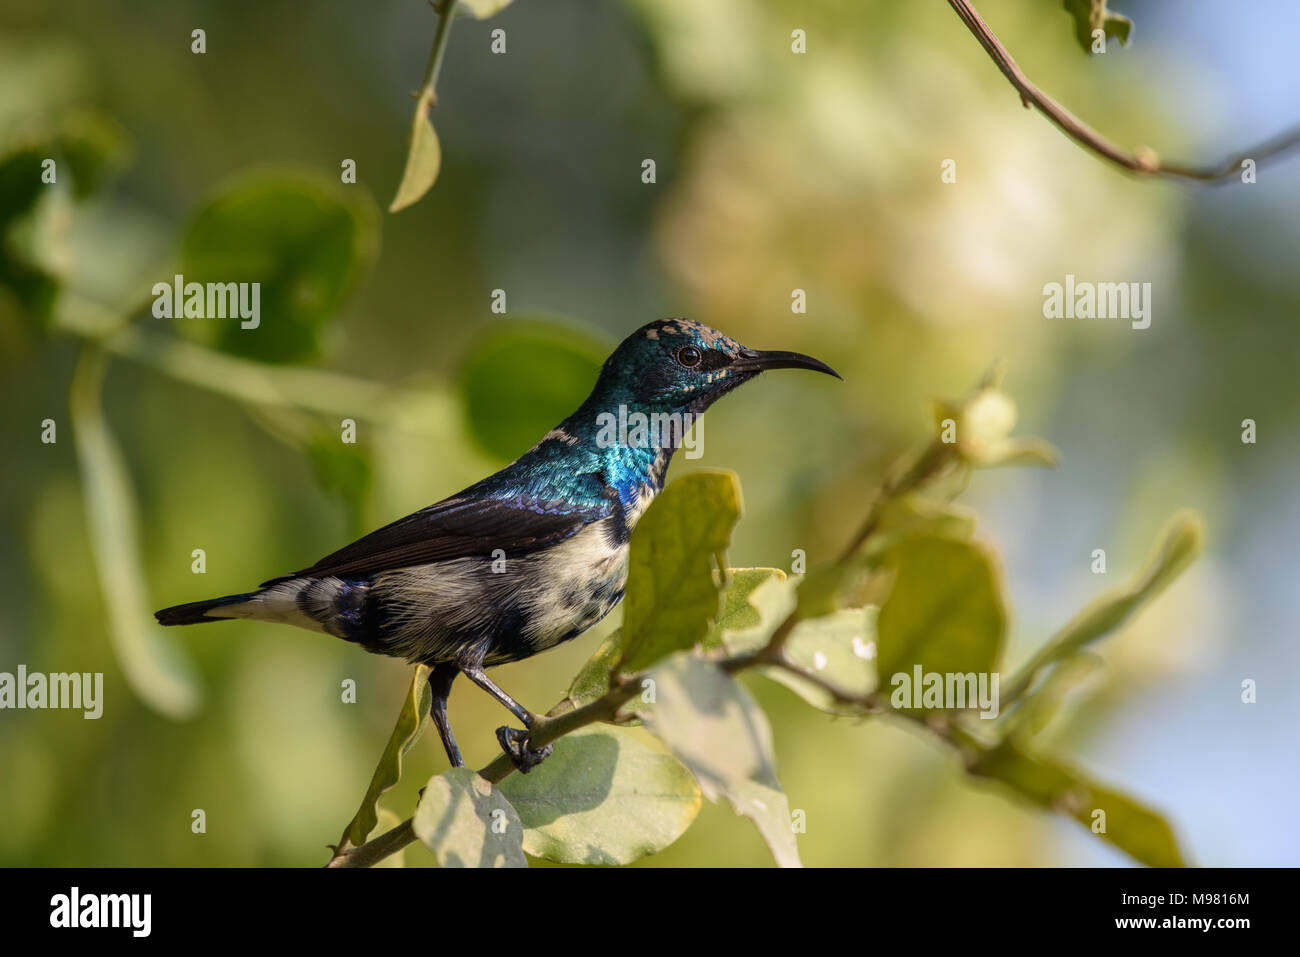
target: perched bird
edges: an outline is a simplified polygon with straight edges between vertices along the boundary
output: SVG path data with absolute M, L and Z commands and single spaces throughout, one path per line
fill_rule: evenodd
M 604 617 L 624 595 L 630 533 L 664 483 L 666 470 L 689 422 L 724 394 L 768 369 L 803 368 L 840 377 L 827 365 L 802 353 L 752 350 L 700 322 L 675 318 L 652 321 L 626 338 L 605 362 L 592 392 L 579 408 L 515 462 L 459 493 L 375 531 L 298 572 L 265 581 L 257 591 L 173 606 L 155 613 L 164 626 L 242 618 L 287 623 L 333 635 L 375 652 L 431 666 L 432 716 L 452 765 L 464 765 L 447 717 L 446 702 L 453 680 L 462 673 L 494 697 L 530 729 L 536 718 L 487 677 L 486 667 L 523 659 L 578 636 Z M 518 768 L 527 771 L 550 752 L 530 746 L 526 732 L 503 726 L 496 734 Z M 628 421 L 668 424 L 669 428 L 636 431 L 611 427 Z

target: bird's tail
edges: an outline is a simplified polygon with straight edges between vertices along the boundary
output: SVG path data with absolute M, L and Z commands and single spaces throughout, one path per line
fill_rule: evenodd
M 255 593 L 244 593 L 177 605 L 155 612 L 156 621 L 165 626 L 183 625 L 233 619 L 241 616 L 232 614 L 208 613 L 227 606 L 242 604 L 253 598 Z

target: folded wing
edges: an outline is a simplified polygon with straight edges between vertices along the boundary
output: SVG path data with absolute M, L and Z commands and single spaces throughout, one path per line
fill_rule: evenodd
M 594 506 L 588 502 L 580 507 L 561 501 L 543 501 L 524 494 L 510 499 L 470 496 L 463 493 L 391 523 L 330 554 L 306 569 L 262 583 L 263 588 L 294 578 L 364 576 L 404 567 L 473 556 L 489 558 L 497 548 L 513 557 L 560 543 L 588 524 L 611 515 L 618 497 L 614 494 Z

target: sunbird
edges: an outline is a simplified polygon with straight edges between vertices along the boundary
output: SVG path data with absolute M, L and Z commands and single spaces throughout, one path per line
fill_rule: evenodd
M 281 622 L 329 634 L 378 653 L 430 666 L 431 715 L 453 767 L 464 764 L 447 716 L 446 703 L 454 679 L 462 673 L 511 711 L 525 729 L 498 728 L 498 740 L 515 765 L 525 773 L 550 754 L 551 746 L 533 748 L 527 737 L 537 718 L 488 678 L 485 668 L 530 657 L 578 636 L 598 622 L 622 599 L 626 580 L 630 534 L 662 486 L 674 451 L 682 444 L 685 427 L 719 398 L 767 369 L 802 368 L 842 378 L 824 362 L 793 351 L 756 351 L 699 322 L 679 317 L 651 321 L 627 337 L 605 361 L 593 390 L 579 408 L 510 465 L 457 494 L 380 528 L 297 572 L 265 581 L 256 591 L 183 604 L 155 612 L 161 625 L 180 625 L 235 619 Z M 613 422 L 669 423 L 669 429 L 615 430 Z

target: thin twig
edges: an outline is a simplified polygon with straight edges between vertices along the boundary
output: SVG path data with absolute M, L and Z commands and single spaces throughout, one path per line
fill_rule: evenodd
M 886 505 L 900 496 L 915 490 L 938 475 L 954 461 L 952 446 L 936 439 L 918 456 L 907 469 L 890 475 L 886 478 L 863 523 L 838 560 L 843 563 L 860 550 L 870 537 L 877 531 Z
M 1197 167 L 1185 164 L 1161 161 L 1154 151 L 1146 147 L 1133 154 L 1115 144 L 1064 108 L 1032 82 L 968 0 L 948 0 L 950 5 L 1020 95 L 1023 105 L 1037 109 L 1068 136 L 1087 149 L 1115 165 L 1140 175 L 1157 176 L 1180 181 L 1211 184 L 1224 182 L 1239 173 L 1244 162 L 1251 160 L 1257 164 L 1300 145 L 1300 126 L 1295 127 L 1241 155 L 1214 166 Z
M 436 85 L 444 57 L 451 24 L 458 0 L 443 0 L 432 5 L 439 16 L 438 24 L 419 93 L 416 98 L 427 98 L 429 106 L 436 104 Z

